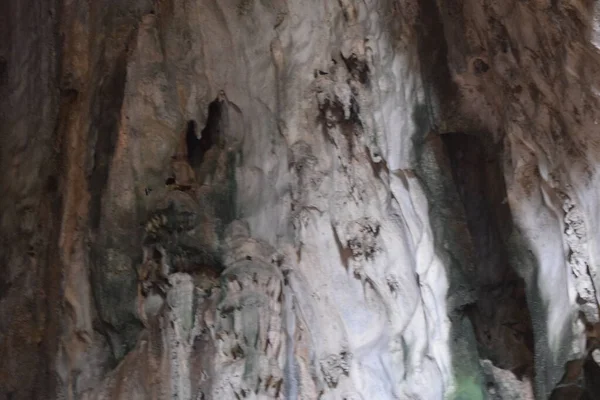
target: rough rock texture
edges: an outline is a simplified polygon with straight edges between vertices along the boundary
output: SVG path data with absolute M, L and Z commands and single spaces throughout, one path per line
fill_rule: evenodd
M 148 0 L 50 1 L 14 0 L 0 3 L 0 163 L 1 167 L 0 230 L 0 398 L 16 399 L 589 399 L 600 398 L 600 319 L 598 310 L 600 209 L 597 201 L 599 140 L 600 6 L 590 0 L 523 1 L 457 0 Z

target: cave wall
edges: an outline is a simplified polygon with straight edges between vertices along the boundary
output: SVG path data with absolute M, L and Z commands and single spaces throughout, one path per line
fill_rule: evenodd
M 420 1 L 148 0 L 100 1 L 12 2 L 0 4 L 0 117 L 2 162 L 0 324 L 0 396 L 12 399 L 51 398 L 111 399 L 160 398 L 203 399 L 233 398 L 522 399 L 588 395 L 594 391 L 597 308 L 597 249 L 596 154 L 598 53 L 593 1 Z
M 593 43 L 595 23 L 595 2 L 474 2 L 460 4 L 449 1 L 440 7 L 448 46 L 448 66 L 458 86 L 459 119 L 450 116 L 444 129 L 450 131 L 486 131 L 502 149 L 507 197 L 516 227 L 511 240 L 517 269 L 526 282 L 535 338 L 536 394 L 544 399 L 562 377 L 566 360 L 585 356 L 589 346 L 582 331 L 594 332 L 597 319 L 595 248 L 596 206 L 590 206 L 590 191 L 594 192 L 597 151 L 595 135 L 597 120 L 597 96 L 596 91 L 598 50 Z
M 0 281 L 0 350 L 3 360 L 0 366 L 1 391 L 4 398 L 43 398 L 48 393 L 56 393 L 58 380 L 53 372 L 62 315 L 61 297 L 62 273 L 61 256 L 58 242 L 60 215 L 62 210 L 58 186 L 59 172 L 58 145 L 55 130 L 58 122 L 59 98 L 57 91 L 55 53 L 58 49 L 55 21 L 56 11 L 54 3 L 38 4 L 34 1 L 4 2 L 0 5 L 0 128 L 2 139 L 0 162 L 4 171 L 0 179 L 2 190 L 0 228 L 2 277 Z

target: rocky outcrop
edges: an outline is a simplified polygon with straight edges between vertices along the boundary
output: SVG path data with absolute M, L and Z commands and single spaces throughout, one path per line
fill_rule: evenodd
M 160 0 L 23 2 L 0 4 L 0 108 L 2 185 L 0 311 L 0 397 L 10 399 L 268 399 L 465 399 L 596 398 L 598 370 L 597 215 L 598 37 L 595 3 L 583 1 L 496 2 L 479 0 L 271 1 Z

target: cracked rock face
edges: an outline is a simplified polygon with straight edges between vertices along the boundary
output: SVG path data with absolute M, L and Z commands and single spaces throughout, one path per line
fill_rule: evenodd
M 600 322 L 598 306 L 599 212 L 598 197 L 600 10 L 593 1 L 384 0 L 358 1 L 217 0 L 19 1 L 0 3 L 0 152 L 2 197 L 0 223 L 0 399 L 15 399 L 488 399 L 600 399 Z

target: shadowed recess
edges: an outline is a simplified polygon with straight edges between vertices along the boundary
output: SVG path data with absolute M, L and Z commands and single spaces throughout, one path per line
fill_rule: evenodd
M 481 140 L 476 136 L 463 133 L 449 133 L 441 136 L 450 162 L 453 180 L 464 210 L 468 229 L 473 244 L 475 265 L 473 274 L 468 275 L 470 282 L 477 292 L 476 301 L 467 312 L 474 327 L 480 358 L 490 360 L 498 367 L 511 371 L 520 379 L 533 376 L 533 331 L 526 298 L 525 283 L 511 264 L 506 246 L 506 241 L 512 230 L 512 219 L 506 198 L 506 190 L 501 168 L 495 155 L 487 152 Z
M 221 102 L 217 99 L 210 103 L 208 110 L 208 115 L 206 124 L 204 128 L 201 132 L 201 136 L 199 140 L 196 131 L 197 129 L 195 120 L 188 122 L 187 132 L 186 136 L 188 152 L 188 159 L 192 167 L 196 167 L 202 164 L 207 151 L 211 149 L 220 139 L 222 106 Z

